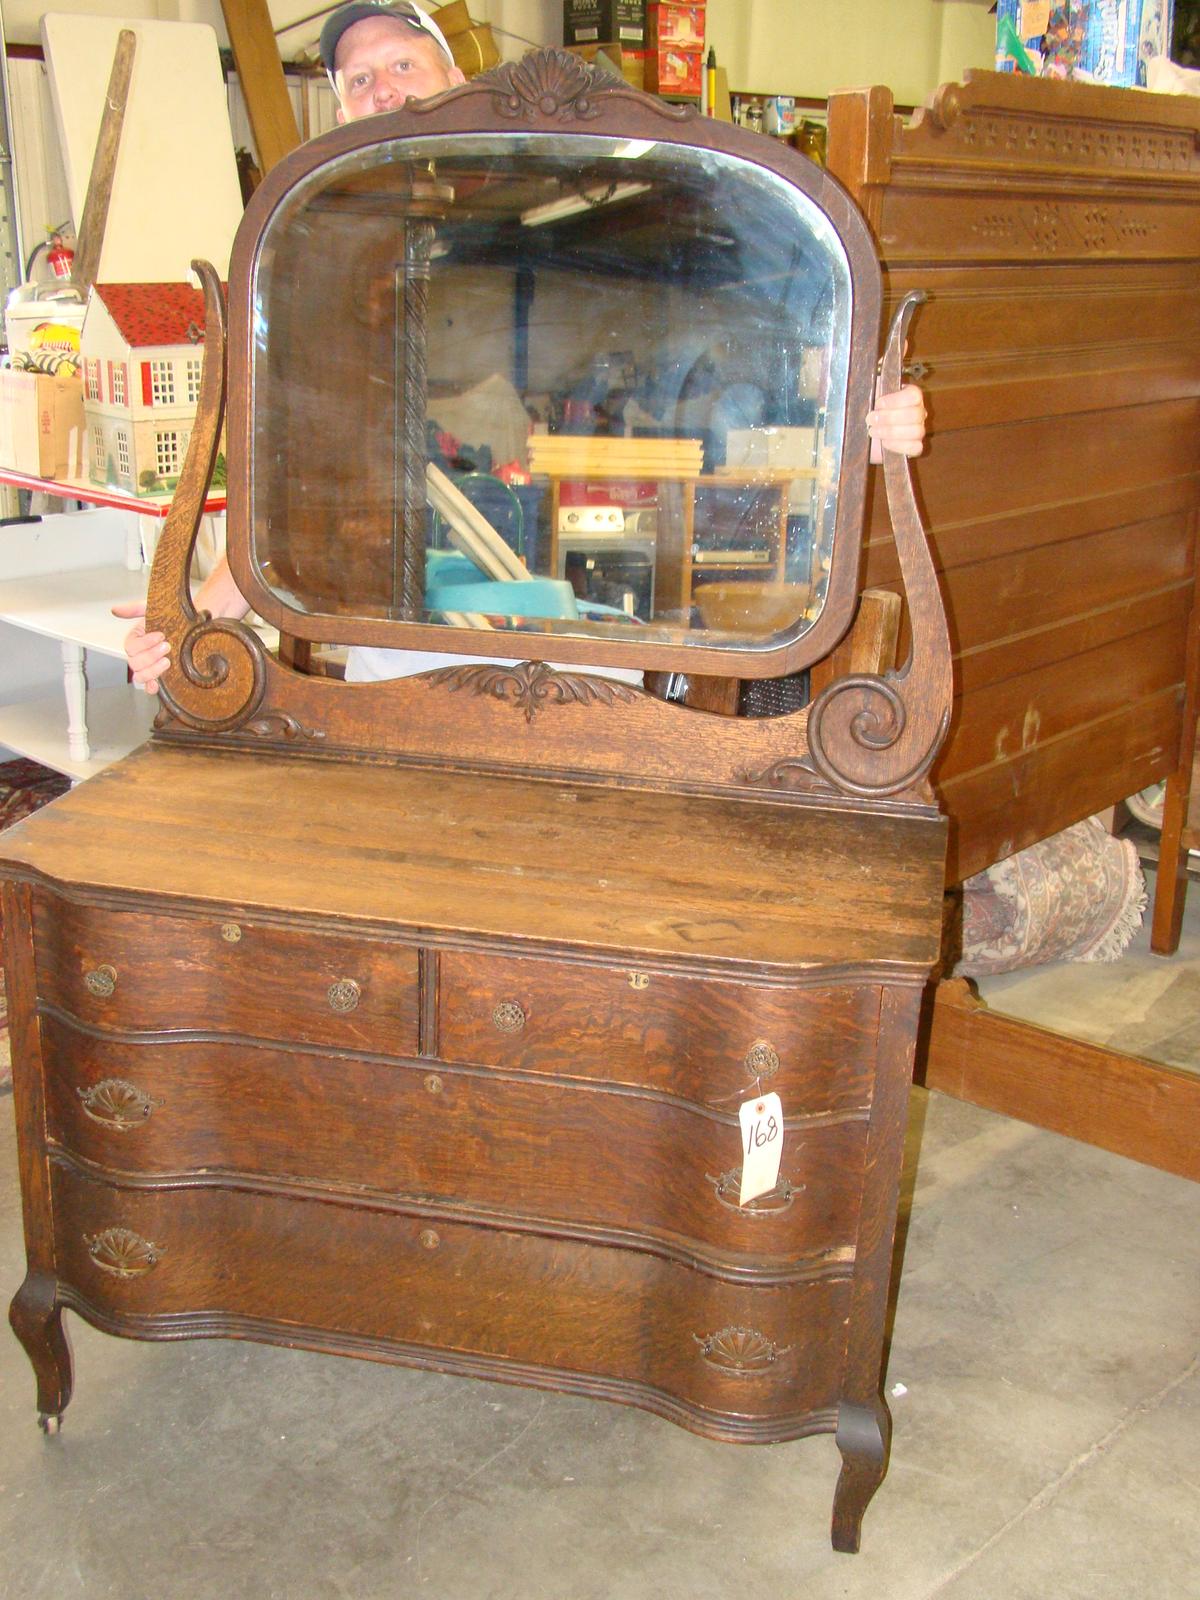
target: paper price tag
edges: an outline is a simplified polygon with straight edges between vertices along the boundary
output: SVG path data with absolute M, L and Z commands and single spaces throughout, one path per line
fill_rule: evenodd
M 777 1183 L 783 1147 L 783 1113 L 779 1096 L 773 1092 L 744 1102 L 739 1108 L 742 1149 L 742 1169 L 739 1205 L 771 1191 Z

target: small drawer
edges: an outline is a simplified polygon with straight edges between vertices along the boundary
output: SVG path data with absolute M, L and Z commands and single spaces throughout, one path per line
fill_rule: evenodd
M 43 893 L 34 901 L 38 997 L 95 1027 L 129 1031 L 205 1031 L 410 1056 L 417 1051 L 419 1003 L 417 950 L 391 942 L 263 925 L 235 916 L 181 917 L 80 906 Z
M 795 1437 L 812 1417 L 837 1405 L 844 1359 L 850 1277 L 829 1275 L 784 1285 L 751 1286 L 711 1276 L 655 1254 L 428 1216 L 203 1185 L 164 1192 L 102 1184 L 52 1163 L 57 1262 L 64 1303 L 93 1312 L 112 1330 L 152 1335 L 157 1322 L 175 1337 L 252 1331 L 254 1337 L 358 1351 L 487 1376 L 519 1368 L 522 1379 L 638 1403 L 709 1434 L 749 1440 Z
M 51 1139 L 100 1168 L 141 1175 L 226 1172 L 467 1206 L 481 1211 L 630 1234 L 711 1263 L 781 1273 L 796 1263 L 853 1257 L 865 1155 L 866 1121 L 859 1117 L 786 1126 L 780 1181 L 771 1195 L 742 1208 L 737 1203 L 742 1141 L 736 1115 L 706 1113 L 675 1100 L 611 1091 L 583 1083 L 540 1082 L 444 1067 L 430 1070 L 221 1042 L 128 1044 L 83 1034 L 54 1018 L 44 1019 L 48 1128 Z
M 747 1095 L 770 1090 L 780 1093 L 786 1115 L 844 1112 L 869 1106 L 880 1001 L 878 985 L 769 987 L 698 978 L 664 977 L 629 969 L 451 952 L 440 956 L 438 986 L 438 1053 L 444 1061 L 585 1078 L 652 1089 L 730 1112 Z

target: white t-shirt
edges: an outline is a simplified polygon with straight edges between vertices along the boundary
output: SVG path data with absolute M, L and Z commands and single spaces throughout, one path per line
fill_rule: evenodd
M 516 665 L 514 658 L 501 658 L 420 651 L 399 650 L 383 647 L 354 646 L 348 650 L 345 681 L 351 683 L 384 681 L 445 667 L 474 664 Z M 590 675 L 608 677 L 642 687 L 642 670 L 616 667 L 606 669 L 570 667 L 562 664 L 548 663 L 560 671 L 584 672 Z

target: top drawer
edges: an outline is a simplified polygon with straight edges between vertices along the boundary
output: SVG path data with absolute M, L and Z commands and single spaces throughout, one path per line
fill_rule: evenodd
M 418 962 L 416 949 L 386 941 L 260 925 L 232 918 L 178 917 L 79 906 L 40 891 L 34 898 L 38 997 L 99 1028 L 145 1031 L 199 1030 L 405 1056 L 418 1049 Z
M 880 1000 L 878 985 L 783 989 L 707 978 L 664 977 L 626 968 L 601 968 L 536 959 L 447 952 L 440 955 L 438 973 L 438 1054 L 444 1061 L 626 1084 L 678 1096 L 728 1112 L 750 1093 L 777 1090 L 787 1115 L 850 1111 L 870 1104 Z

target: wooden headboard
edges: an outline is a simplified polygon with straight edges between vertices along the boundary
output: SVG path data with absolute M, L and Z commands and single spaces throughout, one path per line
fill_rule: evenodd
M 915 320 L 908 359 L 930 402 L 931 437 L 916 476 L 946 597 L 956 658 L 956 717 L 934 776 L 952 819 L 950 881 L 954 882 L 1174 772 L 1186 741 L 1187 656 L 1196 584 L 1196 513 L 1200 487 L 1200 100 L 989 73 L 972 73 L 964 85 L 947 85 L 907 124 L 894 115 L 890 90 L 840 92 L 829 103 L 828 165 L 862 206 L 880 247 L 889 301 L 916 287 L 931 296 Z M 869 510 L 865 582 L 894 588 L 898 574 L 882 491 Z

